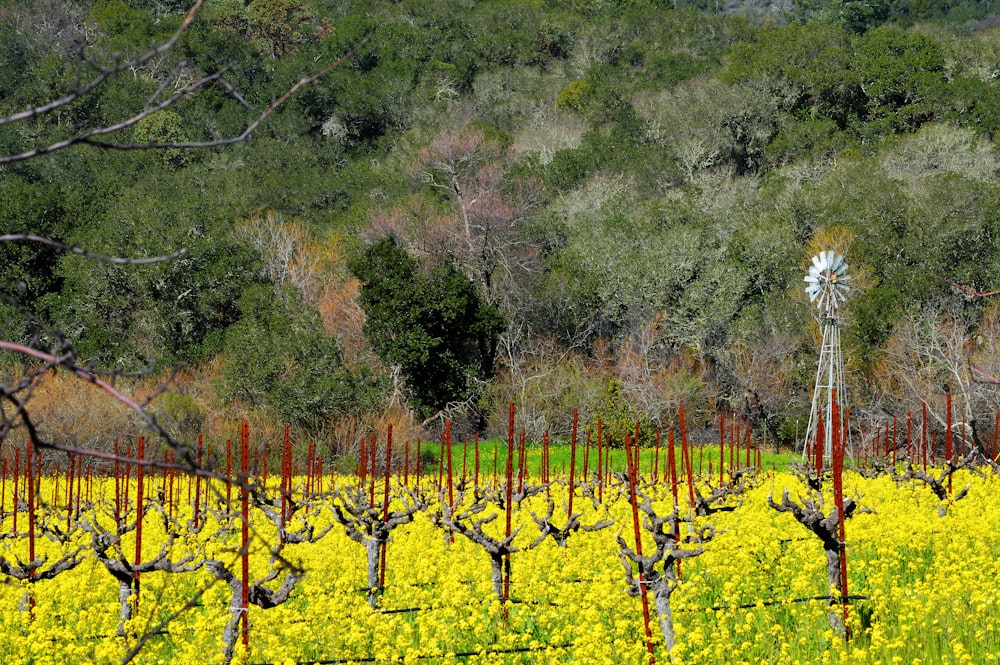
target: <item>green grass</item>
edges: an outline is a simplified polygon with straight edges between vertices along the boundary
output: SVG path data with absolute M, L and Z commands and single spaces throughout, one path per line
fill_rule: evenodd
M 507 442 L 500 439 L 479 440 L 480 473 L 483 477 L 492 476 L 495 458 L 498 473 L 503 474 L 507 453 Z M 693 471 L 697 474 L 708 473 L 710 466 L 713 473 L 718 473 L 719 459 L 719 445 L 694 445 L 691 452 Z M 457 476 L 461 475 L 464 461 L 467 476 L 473 476 L 475 459 L 475 443 L 469 442 L 452 442 L 452 472 Z M 549 443 L 550 475 L 567 475 L 570 468 L 572 451 L 569 443 Z M 665 445 L 660 447 L 658 463 L 654 447 L 643 447 L 640 454 L 640 474 L 648 475 L 655 469 L 661 478 L 665 472 L 668 459 L 668 451 Z M 801 460 L 800 454 L 793 452 L 761 452 L 761 464 L 765 470 L 787 470 L 790 464 Z M 543 448 L 541 442 L 530 442 L 525 445 L 526 464 L 530 476 L 537 478 L 542 460 Z M 440 459 L 441 447 L 440 442 L 421 442 L 421 453 L 425 458 L 424 473 L 429 473 L 428 458 L 432 458 L 435 473 Z M 621 448 L 611 448 L 611 469 L 619 471 L 623 470 L 625 462 L 625 451 Z M 578 478 L 584 466 L 585 444 L 577 444 L 575 472 Z M 589 451 L 588 474 L 596 467 L 598 460 L 598 450 L 592 445 Z M 746 449 L 738 453 L 736 468 L 746 467 Z M 681 469 L 682 452 L 680 444 L 675 444 L 675 453 L 678 469 Z M 725 467 L 729 469 L 730 453 L 728 446 L 725 452 Z M 517 465 L 518 448 L 514 447 L 514 460 Z M 411 454 L 416 455 L 415 450 L 411 445 Z

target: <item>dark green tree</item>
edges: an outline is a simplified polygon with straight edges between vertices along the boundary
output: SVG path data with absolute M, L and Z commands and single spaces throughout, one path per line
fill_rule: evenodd
M 239 302 L 242 319 L 226 331 L 225 346 L 226 363 L 223 372 L 223 392 L 227 397 L 239 399 L 249 406 L 263 406 L 270 409 L 283 420 L 308 429 L 317 429 L 329 418 L 355 412 L 361 413 L 374 405 L 380 388 L 365 367 L 352 371 L 345 367 L 336 339 L 324 333 L 316 308 L 302 302 L 294 291 L 288 290 L 276 294 L 269 286 L 257 286 L 247 290 Z
M 473 284 L 450 264 L 439 265 L 426 271 L 389 236 L 372 245 L 351 263 L 350 269 L 361 282 L 360 302 L 367 316 L 364 330 L 367 339 L 383 362 L 399 367 L 404 375 L 413 407 L 426 417 L 440 410 L 450 402 L 467 400 L 476 396 L 476 380 L 491 379 L 498 340 L 503 324 L 501 313 L 480 298 Z

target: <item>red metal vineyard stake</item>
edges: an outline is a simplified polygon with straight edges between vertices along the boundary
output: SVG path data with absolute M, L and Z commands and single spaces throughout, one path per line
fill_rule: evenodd
M 444 431 L 443 441 L 447 449 L 447 484 L 449 505 L 454 507 L 453 472 L 452 441 L 451 438 L 451 421 L 446 419 Z
M 574 485 L 575 475 L 576 450 L 578 430 L 578 409 L 574 408 L 573 415 L 573 420 L 571 432 L 571 454 L 569 478 L 569 493 L 567 511 L 567 518 L 572 520 L 574 495 L 575 491 Z
M 416 442 L 416 484 L 418 488 L 420 484 L 422 467 L 421 452 L 421 442 L 419 437 Z
M 693 510 L 695 504 L 694 490 L 693 481 L 693 473 L 689 451 L 690 447 L 687 442 L 685 418 L 682 406 L 679 410 L 679 420 L 682 443 L 682 451 L 684 454 L 684 461 L 686 469 L 690 504 Z
M 195 531 L 199 526 L 200 511 L 201 507 L 200 502 L 201 480 L 201 474 L 195 473 L 195 492 L 193 522 Z M 197 461 L 199 471 L 202 467 L 203 461 L 203 435 L 199 433 L 197 443 Z
M 136 542 L 135 547 L 134 570 L 133 574 L 135 594 L 134 593 L 135 612 L 138 613 L 140 575 L 137 569 L 141 563 L 142 541 L 142 526 L 144 510 L 144 468 L 143 464 L 145 449 L 144 437 L 139 436 L 136 470 L 137 474 L 137 483 L 136 494 L 137 498 L 136 509 Z
M 479 439 L 477 431 L 474 436 L 474 489 L 478 489 L 479 485 L 480 462 Z
M 404 470 L 403 483 L 405 487 L 409 487 L 409 441 L 407 438 L 404 443 Z
M 35 450 L 33 441 L 29 439 L 27 443 L 27 463 L 28 485 L 27 489 L 28 499 L 29 543 L 29 561 L 34 562 L 36 557 L 35 552 L 35 525 L 36 519 L 35 510 L 36 490 L 34 480 L 38 472 L 38 456 Z M 33 619 L 35 604 L 33 592 L 29 599 L 29 608 L 30 614 Z M 35 577 L 35 570 L 32 566 L 28 572 L 29 581 Z
M 370 441 L 370 483 L 371 481 L 370 490 L 369 505 L 374 508 L 374 497 L 375 493 L 377 452 L 377 438 L 375 434 L 372 434 Z
M 384 524 L 388 521 L 391 464 L 392 458 L 392 422 L 387 425 L 387 435 L 386 454 L 382 520 Z M 387 542 L 383 541 L 381 544 L 380 563 L 381 561 L 380 570 L 379 589 L 383 589 L 385 585 L 385 573 L 387 549 Z
M 719 445 L 720 449 L 719 468 L 719 485 L 722 486 L 724 482 L 725 444 L 725 415 L 723 412 L 720 416 L 720 430 Z
M 625 439 L 627 474 L 629 489 L 629 497 L 632 511 L 635 541 L 635 552 L 638 557 L 642 558 L 642 545 L 636 493 L 636 487 L 638 479 L 638 471 L 637 466 L 632 459 L 632 453 L 630 449 L 630 435 L 626 434 Z M 646 643 L 650 665 L 655 665 L 654 649 L 650 622 L 650 614 L 646 583 L 640 566 L 638 572 L 638 579 L 642 604 Z
M 545 430 L 543 434 L 543 440 L 542 455 L 539 475 L 542 483 L 548 483 L 549 481 L 548 477 L 549 467 L 548 459 L 549 447 L 549 431 Z
M 168 503 L 168 515 L 172 520 L 174 509 L 174 491 L 175 471 L 173 467 L 176 457 L 173 451 L 169 451 L 168 454 L 171 467 L 169 471 L 168 491 L 168 495 L 167 499 Z
M 466 481 L 467 475 L 467 466 L 468 448 L 468 444 L 467 440 L 463 440 L 463 462 L 461 478 L 462 482 Z
M 927 464 L 927 409 L 926 402 L 922 402 L 922 434 L 920 447 L 922 452 L 923 470 L 926 474 Z
M 667 470 L 670 480 L 674 509 L 679 512 L 679 486 L 676 459 L 676 445 L 674 432 L 672 426 L 668 431 L 668 449 Z M 674 534 L 675 542 L 680 543 L 679 520 L 674 520 Z M 681 577 L 681 559 L 675 561 L 676 572 L 677 576 Z
M 279 520 L 279 529 L 280 541 L 283 545 L 285 541 L 285 526 L 289 516 L 289 503 L 291 487 L 292 471 L 292 453 L 290 437 L 290 426 L 286 423 L 284 429 L 282 445 L 281 472 L 280 476 L 279 491 L 281 498 L 281 506 Z
M 249 446 L 248 421 L 243 419 L 241 429 L 241 523 L 241 622 L 242 642 L 245 652 L 249 657 L 249 623 L 248 619 L 249 599 L 249 483 L 248 468 Z
M 822 477 L 823 469 L 823 458 L 825 450 L 825 424 L 821 413 L 817 412 L 817 424 L 815 444 L 815 467 L 817 480 Z
M 211 488 L 211 477 L 206 477 L 203 483 L 204 487 L 202 499 L 202 512 L 204 512 L 210 504 Z M 211 443 L 206 445 L 205 464 L 205 470 L 209 472 L 214 472 L 215 470 L 213 463 Z
M 113 439 L 113 449 L 114 457 L 113 470 L 115 481 L 115 512 L 116 531 L 121 529 L 121 497 L 120 499 L 121 490 L 120 481 L 119 446 L 118 439 Z
M 655 453 L 653 467 L 653 473 L 652 473 L 654 485 L 658 483 L 659 467 L 659 458 L 661 442 L 661 431 L 658 427 L 656 431 L 655 446 Z
M 73 494 L 74 476 L 75 470 L 76 458 L 74 454 L 69 454 L 69 464 L 67 468 L 66 479 L 67 488 L 66 489 L 66 507 L 67 515 L 66 526 L 68 531 L 71 526 L 72 522 Z
M 505 470 L 506 474 L 505 503 L 505 537 L 509 538 L 511 534 L 512 516 L 513 455 L 514 451 L 514 428 L 515 410 L 514 403 L 509 404 L 509 420 L 508 435 L 507 458 Z M 505 562 L 503 580 L 503 617 L 506 621 L 508 617 L 508 602 L 510 594 L 510 556 L 509 551 L 505 556 Z
M 598 456 L 597 475 L 599 498 L 599 502 L 603 504 L 603 445 L 602 424 L 602 420 L 598 418 L 597 429 L 597 438 Z
M 13 534 L 18 534 L 17 527 L 18 510 L 17 509 L 19 497 L 18 493 L 18 489 L 20 474 L 20 448 L 15 448 L 15 452 L 13 478 L 14 484 L 12 497 L 14 506 L 13 517 Z
M 738 453 L 738 448 L 737 443 L 740 437 L 739 434 L 739 427 L 734 420 L 731 420 L 729 446 L 729 466 L 730 482 L 732 482 L 732 478 L 735 470 L 736 462 L 736 456 Z
M 949 392 L 946 397 L 946 410 L 947 424 L 945 436 L 946 440 L 945 451 L 945 455 L 946 463 L 953 463 L 953 459 L 952 418 L 952 396 Z M 952 474 L 948 474 L 948 494 L 951 495 L 952 491 Z
M 584 459 L 582 473 L 582 478 L 584 482 L 589 481 L 588 470 L 589 472 L 589 452 L 591 444 L 591 432 L 589 428 L 587 430 L 587 435 L 585 444 Z
M 832 398 L 832 410 L 833 470 L 834 495 L 836 508 L 838 512 L 838 529 L 840 561 L 841 595 L 841 601 L 845 634 L 846 639 L 850 639 L 850 628 L 848 622 L 848 587 L 846 553 L 846 537 L 844 508 L 843 485 L 844 444 L 842 440 L 836 393 L 834 388 L 831 392 Z

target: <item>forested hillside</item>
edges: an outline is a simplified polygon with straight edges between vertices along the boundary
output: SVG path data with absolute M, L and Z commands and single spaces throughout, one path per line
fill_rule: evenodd
M 565 432 L 576 406 L 586 422 L 667 424 L 683 405 L 695 427 L 725 408 L 745 417 L 767 442 L 791 444 L 806 426 L 820 332 L 801 282 L 811 255 L 828 247 L 847 255 L 855 285 L 844 328 L 852 420 L 873 425 L 957 394 L 962 418 L 991 431 L 1000 396 L 987 380 L 1000 372 L 1000 308 L 989 298 L 971 298 L 949 281 L 979 292 L 1000 288 L 1000 165 L 994 140 L 1000 125 L 1000 35 L 993 2 L 771 3 L 579 0 L 346 2 L 302 0 L 210 0 L 171 50 L 108 79 L 75 102 L 26 120 L 0 124 L 0 232 L 40 234 L 97 254 L 126 257 L 184 255 L 148 265 L 114 264 L 33 243 L 0 243 L 1 335 L 62 354 L 71 346 L 82 363 L 127 373 L 152 368 L 148 386 L 160 385 L 178 363 L 186 369 L 151 406 L 163 423 L 186 435 L 202 429 L 221 435 L 237 415 L 292 426 L 333 444 L 388 420 L 430 436 L 447 416 L 465 433 L 506 425 L 506 404 L 514 402 L 530 437 Z M 6 2 L 0 9 L 0 118 L 58 99 L 111 64 L 169 38 L 189 8 L 185 0 Z M 53 385 L 39 391 L 35 417 L 52 438 L 111 434 L 116 422 L 81 403 L 71 420 L 43 417 L 45 404 L 70 406 L 88 397 Z M 223 76 L 119 131 L 29 159 L 9 159 L 93 128 L 114 125 L 200 78 L 221 71 Z M 343 58 L 328 74 L 298 90 L 243 141 L 229 142 L 291 85 Z M 32 368 L 11 354 L 0 370 L 9 380 Z M 136 145 L 207 143 L 214 147 L 135 150 Z

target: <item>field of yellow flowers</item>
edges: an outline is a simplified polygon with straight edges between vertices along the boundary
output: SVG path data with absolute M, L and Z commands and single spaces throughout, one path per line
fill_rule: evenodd
M 260 505 L 250 509 L 249 577 L 274 592 L 287 582 L 292 591 L 272 607 L 249 606 L 249 654 L 237 652 L 236 660 L 254 663 L 346 662 L 507 663 L 537 662 L 638 663 L 648 660 L 640 600 L 628 595 L 616 534 L 634 546 L 633 517 L 624 478 L 612 479 L 599 503 L 593 485 L 577 483 L 574 507 L 583 525 L 612 520 L 605 529 L 572 531 L 562 548 L 552 537 L 540 540 L 537 521 L 553 502 L 552 524 L 566 523 L 567 482 L 558 480 L 512 507 L 510 598 L 505 611 L 493 588 L 489 555 L 482 547 L 439 526 L 443 500 L 473 502 L 471 489 L 451 499 L 424 477 L 424 502 L 411 521 L 392 530 L 385 554 L 385 585 L 372 609 L 368 601 L 366 548 L 350 538 L 330 507 L 344 496 L 333 490 L 359 482 L 354 477 L 339 477 L 301 506 L 285 530 L 309 535 L 305 542 L 282 542 L 278 523 Z M 942 502 L 920 481 L 844 473 L 845 492 L 862 506 L 846 524 L 848 575 L 850 640 L 832 630 L 828 619 L 826 563 L 820 541 L 789 515 L 768 508 L 768 496 L 804 497 L 809 490 L 791 473 L 760 473 L 742 494 L 726 499 L 727 509 L 681 523 L 682 536 L 712 525 L 716 535 L 702 544 L 704 554 L 684 560 L 672 607 L 677 644 L 669 655 L 652 617 L 656 660 L 677 663 L 991 663 L 1000 651 L 1000 481 L 988 468 L 986 473 L 956 472 L 954 497 L 968 484 L 966 497 Z M 95 480 L 90 499 L 76 514 L 40 506 L 33 579 L 17 579 L 30 560 L 24 512 L 15 531 L 13 505 L 9 493 L 0 524 L 0 663 L 116 663 L 135 651 L 135 663 L 222 663 L 224 634 L 236 588 L 199 563 L 214 559 L 240 574 L 240 512 L 227 510 L 222 489 L 214 488 L 195 527 L 189 504 L 172 515 L 153 491 L 145 509 L 140 557 L 135 553 L 134 504 L 114 521 L 112 480 Z M 122 622 L 122 585 L 112 562 L 155 561 L 159 556 L 163 569 L 142 572 L 132 616 Z M 484 501 L 482 530 L 500 539 L 505 535 L 504 506 Z M 673 510 L 670 486 L 662 483 L 642 487 L 661 514 Z M 398 477 L 392 481 L 393 509 L 405 499 Z M 64 572 L 44 577 L 58 562 L 78 561 Z M 57 495 L 46 478 L 39 486 L 42 497 Z M 689 513 L 686 487 L 681 486 L 680 514 Z M 655 547 L 648 531 L 642 530 L 647 553 Z

